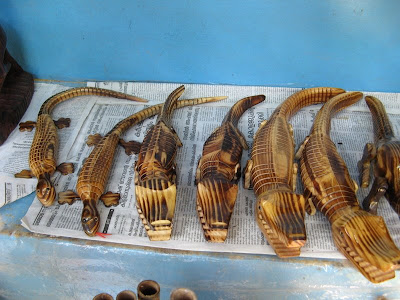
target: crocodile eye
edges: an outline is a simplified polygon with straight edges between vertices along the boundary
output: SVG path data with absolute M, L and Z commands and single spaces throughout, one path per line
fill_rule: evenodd
M 97 216 L 96 218 L 95 216 L 94 221 L 97 222 L 98 220 Z
M 87 221 L 86 217 L 85 219 L 84 217 L 82 220 L 83 223 L 86 223 Z

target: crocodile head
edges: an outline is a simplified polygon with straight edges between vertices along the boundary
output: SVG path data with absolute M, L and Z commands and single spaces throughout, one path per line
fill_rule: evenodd
M 98 211 L 96 207 L 96 203 L 92 201 L 87 201 L 89 202 L 84 202 L 84 206 L 82 212 L 81 221 L 84 232 L 89 236 L 95 236 L 98 230 L 100 223 L 100 216 Z
M 212 242 L 224 242 L 227 236 L 229 224 L 236 200 L 238 189 L 238 185 L 231 181 L 227 180 L 222 176 L 215 176 L 210 178 L 206 178 L 199 181 L 197 185 L 197 210 L 206 240 Z
M 36 190 L 36 195 L 39 200 L 43 205 L 43 206 L 47 207 L 52 205 L 55 199 L 56 193 L 55 189 L 50 179 L 50 177 L 49 173 L 44 173 L 44 174 L 40 176 L 38 182 Z
M 300 248 L 306 244 L 306 232 L 304 220 L 305 214 L 305 198 L 301 195 L 296 194 L 292 191 L 283 189 L 281 190 L 269 191 L 258 196 L 256 207 L 256 219 L 261 230 L 279 257 L 292 257 L 300 255 Z
M 176 202 L 176 184 L 170 181 L 158 178 L 142 181 L 135 185 L 136 201 L 138 212 L 150 240 L 155 241 L 160 241 L 169 240 L 172 232 L 173 220 Z
M 377 283 L 392 279 L 395 275 L 394 271 L 400 267 L 400 251 L 396 246 L 390 236 L 387 228 L 382 217 L 373 215 L 357 208 L 353 208 L 347 207 L 341 214 L 332 224 L 332 233 L 334 241 L 337 247 L 353 264 L 366 278 L 372 282 Z

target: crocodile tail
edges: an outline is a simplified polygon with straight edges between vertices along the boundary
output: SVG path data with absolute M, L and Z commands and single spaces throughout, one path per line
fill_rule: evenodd
M 334 241 L 337 247 L 353 264 L 367 279 L 374 283 L 379 283 L 395 277 L 395 270 L 400 267 L 400 251 L 396 246 L 390 236 L 387 228 L 382 217 L 373 215 L 360 209 L 349 208 L 341 216 L 332 223 L 332 233 Z
M 133 125 L 135 125 L 144 120 L 155 115 L 159 114 L 164 105 L 165 104 L 158 104 L 144 109 L 132 115 L 117 123 L 110 132 L 116 132 L 118 131 L 120 135 Z M 182 107 L 213 102 L 219 101 L 228 98 L 225 96 L 219 96 L 215 97 L 206 97 L 190 99 L 183 99 L 176 102 L 176 107 L 177 109 Z
M 47 99 L 42 105 L 40 109 L 39 114 L 50 114 L 56 105 L 60 103 L 75 97 L 92 95 L 97 96 L 112 97 L 120 99 L 124 99 L 132 101 L 143 102 L 147 102 L 148 100 L 138 97 L 106 89 L 91 87 L 80 87 L 78 88 L 73 88 L 59 93 Z
M 257 212 L 256 217 L 259 227 L 270 244 L 274 249 L 277 255 L 282 258 L 299 256 L 301 247 L 306 243 L 306 232 L 304 220 L 305 214 L 305 198 L 301 195 L 296 194 L 291 191 L 273 191 L 262 194 L 257 200 L 256 209 Z
M 370 110 L 372 115 L 373 125 L 375 133 L 375 138 L 378 140 L 393 137 L 394 133 L 390 122 L 387 114 L 385 108 L 380 100 L 375 97 L 371 96 L 365 96 L 365 100 Z
M 224 118 L 223 122 L 230 122 L 235 126 L 237 126 L 239 120 L 245 111 L 251 107 L 265 100 L 265 95 L 259 95 L 255 96 L 252 96 L 244 98 L 235 103 Z
M 178 98 L 182 95 L 186 88 L 182 85 L 176 89 L 169 95 L 162 108 L 159 117 L 158 121 L 163 121 L 167 124 L 169 124 L 172 112 L 173 112 L 176 107 Z
M 336 96 L 327 101 L 320 110 L 317 115 L 313 126 L 312 131 L 324 133 L 329 134 L 330 133 L 331 119 L 333 115 L 351 105 L 359 101 L 364 95 L 360 92 L 346 92 L 348 93 L 343 93 Z
M 236 200 L 238 189 L 238 185 L 222 176 L 206 178 L 199 181 L 197 187 L 197 210 L 206 240 L 212 242 L 224 242 L 227 236 L 229 224 Z
M 288 121 L 296 112 L 305 107 L 315 104 L 324 103 L 333 97 L 340 94 L 345 92 L 345 90 L 339 88 L 325 87 L 316 87 L 302 90 L 294 94 L 289 97 L 275 110 L 274 114 L 280 114 L 286 117 Z

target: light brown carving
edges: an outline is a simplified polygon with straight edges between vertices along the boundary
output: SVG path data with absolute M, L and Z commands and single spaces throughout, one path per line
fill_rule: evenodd
M 358 101 L 363 97 L 361 92 L 352 92 L 339 95 L 328 101 L 322 108 L 317 115 L 309 137 L 305 141 L 301 150 L 298 154 L 300 161 L 301 175 L 305 191 L 309 213 L 319 210 L 327 217 L 332 227 L 332 235 L 336 246 L 370 282 L 378 283 L 393 278 L 395 274 L 394 270 L 399 268 L 400 252 L 395 245 L 382 218 L 371 214 L 362 210 L 359 205 L 355 194 L 357 187 L 356 183 L 351 178 L 344 162 L 338 153 L 335 145 L 331 140 L 329 135 L 330 131 L 331 115 Z
M 265 95 L 259 95 L 245 98 L 237 102 L 230 110 L 225 117 L 220 127 L 216 128 L 206 141 L 203 148 L 202 156 L 198 163 L 198 167 L 196 173 L 197 195 L 197 210 L 206 240 L 213 242 L 224 242 L 227 235 L 230 220 L 237 196 L 238 188 L 238 181 L 241 176 L 241 169 L 240 162 L 242 155 L 243 148 L 248 149 L 246 141 L 244 137 L 237 127 L 240 118 L 247 109 L 265 100 Z
M 17 177 L 25 176 L 29 173 L 31 177 L 39 178 L 36 191 L 36 196 L 44 206 L 49 206 L 53 204 L 56 194 L 51 178 L 52 174 L 57 170 L 58 137 L 56 124 L 61 124 L 62 128 L 70 124 L 64 121 L 58 122 L 53 121 L 51 117 L 51 112 L 56 105 L 74 97 L 86 95 L 92 95 L 119 98 L 134 101 L 146 102 L 147 100 L 133 96 L 109 90 L 89 87 L 71 89 L 57 94 L 51 97 L 44 102 L 40 109 L 36 123 L 28 121 L 29 127 L 36 125 L 36 129 L 29 155 L 29 162 L 30 170 L 24 170 L 20 173 L 14 175 Z M 63 164 L 62 169 L 69 173 L 73 173 L 73 164 Z M 21 123 L 21 128 L 26 129 L 25 123 Z
M 84 88 L 75 88 L 56 94 L 45 101 L 41 106 L 36 123 L 31 121 L 26 122 L 30 128 L 36 125 L 36 129 L 29 155 L 29 164 L 30 170 L 24 170 L 14 176 L 17 177 L 24 177 L 28 174 L 32 177 L 38 178 L 38 183 L 36 189 L 36 195 L 40 201 L 45 206 L 49 206 L 53 204 L 56 194 L 53 184 L 51 180 L 51 176 L 56 170 L 60 170 L 64 174 L 74 173 L 73 163 L 67 163 L 57 166 L 58 143 L 57 124 L 61 124 L 61 128 L 69 126 L 69 122 L 64 122 L 65 119 L 60 122 L 53 121 L 50 114 L 56 105 L 74 97 L 89 95 L 112 97 L 134 101 L 146 102 L 147 100 L 133 96 L 109 90 L 96 88 L 86 87 Z M 20 123 L 20 130 L 28 129 L 25 123 Z
M 263 122 L 255 135 L 251 157 L 247 164 L 244 176 L 244 184 L 245 188 L 253 187 L 257 200 L 255 210 L 255 216 L 258 224 L 264 235 L 279 257 L 292 257 L 300 255 L 300 248 L 306 243 L 306 234 L 304 222 L 305 208 L 305 202 L 303 196 L 295 193 L 295 188 L 297 172 L 297 166 L 294 162 L 294 146 L 293 131 L 289 120 L 297 111 L 306 106 L 324 102 L 336 95 L 345 92 L 341 89 L 321 87 L 303 90 L 294 94 L 287 99 L 274 111 L 269 120 Z
M 368 187 L 370 182 L 370 169 L 372 163 L 373 169 L 374 181 L 369 194 L 363 202 L 363 208 L 373 214 L 377 214 L 377 209 L 378 203 L 381 197 L 385 196 L 396 213 L 400 215 L 400 140 L 395 137 L 392 127 L 385 109 L 382 103 L 376 98 L 372 96 L 366 96 L 365 100 L 372 114 L 373 125 L 375 134 L 375 143 L 367 143 L 364 149 L 364 153 L 363 157 L 359 163 L 359 168 L 361 172 L 361 187 Z
M 59 193 L 59 203 L 62 204 L 66 203 L 71 204 L 77 200 L 83 200 L 83 205 L 82 216 L 81 220 L 83 229 L 86 234 L 93 237 L 97 232 L 100 224 L 100 216 L 97 209 L 97 204 L 100 199 L 107 206 L 113 206 L 118 205 L 120 197 L 117 193 L 105 192 L 106 185 L 108 180 L 115 154 L 116 149 L 118 144 L 124 147 L 126 154 L 137 153 L 140 148 L 140 143 L 134 141 L 128 142 L 123 141 L 120 137 L 127 129 L 144 120 L 159 113 L 163 105 L 159 104 L 142 110 L 126 118 L 118 123 L 103 137 L 98 134 L 92 135 L 88 137 L 88 144 L 96 146 L 85 161 L 79 174 L 76 189 L 76 193 L 70 190 L 65 192 Z M 204 103 L 222 100 L 227 97 L 210 97 L 206 98 L 200 98 L 183 100 L 177 101 L 177 108 Z

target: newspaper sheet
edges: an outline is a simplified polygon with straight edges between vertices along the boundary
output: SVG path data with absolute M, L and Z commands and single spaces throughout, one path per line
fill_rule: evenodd
M 35 191 L 37 179 L 28 179 L 14 178 L 14 174 L 19 172 L 25 169 L 29 169 L 28 160 L 28 156 L 33 137 L 33 132 L 19 132 L 18 128 L 15 128 L 3 145 L 0 148 L 0 174 L 0 207 L 4 205 L 12 202 Z M 21 121 L 36 121 L 38 112 L 43 102 L 49 97 L 68 88 L 66 86 L 51 84 L 36 83 L 33 97 L 30 104 Z M 60 132 L 61 140 L 64 145 L 71 133 L 71 129 Z M 62 107 L 67 108 L 64 104 L 56 111 L 60 112 Z M 72 108 L 68 105 L 68 110 Z
M 253 191 L 244 190 L 240 181 L 239 191 L 226 242 L 222 244 L 207 243 L 204 238 L 195 207 L 196 191 L 194 184 L 194 173 L 202 151 L 203 144 L 209 135 L 219 124 L 233 103 L 242 98 L 251 95 L 266 94 L 266 101 L 248 110 L 240 120 L 239 127 L 251 148 L 253 136 L 262 121 L 270 116 L 276 106 L 299 89 L 289 88 L 251 87 L 219 85 L 199 85 L 187 84 L 183 98 L 221 95 L 230 96 L 226 100 L 216 103 L 179 109 L 174 112 L 173 124 L 184 145 L 179 149 L 177 158 L 178 190 L 173 232 L 171 240 L 162 242 L 150 242 L 136 210 L 133 181 L 135 156 L 128 156 L 119 146 L 106 190 L 121 194 L 120 204 L 116 207 L 106 208 L 100 201 L 98 207 L 101 217 L 100 231 L 109 234 L 104 238 L 99 237 L 89 238 L 82 230 L 80 219 L 82 208 L 82 202 L 75 202 L 72 206 L 56 204 L 48 208 L 43 207 L 36 198 L 22 221 L 23 226 L 34 232 L 58 236 L 64 236 L 146 246 L 198 251 L 234 252 L 241 253 L 274 254 L 273 249 L 267 243 L 257 225 L 254 216 L 255 197 Z M 54 178 L 58 192 L 70 189 L 75 190 L 76 181 L 84 158 L 90 154 L 91 148 L 84 143 L 88 135 L 96 133 L 105 134 L 120 120 L 150 105 L 163 102 L 171 91 L 179 84 L 145 83 L 89 83 L 90 86 L 96 86 L 130 93 L 151 100 L 148 105 L 97 99 L 79 109 L 82 113 L 78 114 L 74 106 L 82 103 L 75 99 L 65 103 L 65 110 L 58 113 L 72 115 L 78 129 L 68 136 L 59 136 L 62 143 L 60 161 L 74 162 L 77 170 L 74 174 L 63 176 L 56 174 Z M 351 176 L 358 179 L 357 161 L 361 158 L 364 144 L 373 140 L 371 116 L 363 100 L 333 118 L 331 137 L 348 166 Z M 303 257 L 336 258 L 344 258 L 334 247 L 329 223 L 321 213 L 311 216 L 306 215 L 307 243 L 301 252 Z M 302 110 L 291 119 L 294 130 L 296 144 L 299 145 L 308 134 L 315 116 L 320 106 L 313 106 Z M 399 135 L 400 115 L 399 94 L 367 93 L 379 97 L 386 106 L 396 134 Z M 383 216 L 397 245 L 400 246 L 400 221 L 387 202 L 382 200 L 378 213 Z M 155 116 L 128 130 L 122 137 L 126 140 L 142 141 L 145 134 L 156 120 Z M 369 190 L 359 189 L 358 198 L 363 200 Z M 249 152 L 245 151 L 242 158 L 242 168 L 249 157 Z M 17 139 L 23 142 L 27 139 L 25 134 L 18 134 Z M 301 193 L 301 184 L 299 179 L 298 188 Z M 21 153 L 20 159 L 28 160 Z
M 36 190 L 37 179 L 28 179 L 14 178 L 14 174 L 29 169 L 28 158 L 30 148 L 35 131 L 29 132 L 20 132 L 17 126 L 6 141 L 0 148 L 0 175 L 0 207 L 16 200 L 31 193 Z M 52 113 L 54 120 L 64 117 L 72 119 L 70 127 L 58 131 L 60 153 L 58 153 L 59 161 L 65 160 L 67 153 L 73 144 L 80 130 L 82 125 L 94 104 L 99 97 L 82 96 L 77 99 L 72 99 L 65 103 L 60 103 Z M 35 91 L 29 107 L 22 118 L 20 122 L 31 121 L 36 121 L 39 110 L 45 100 L 54 95 L 69 88 L 70 87 L 56 84 L 35 83 Z M 55 174 L 56 177 L 61 175 Z

